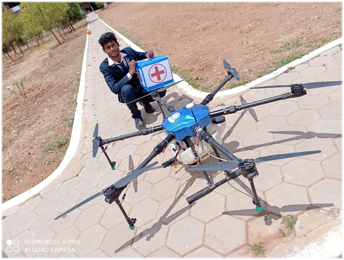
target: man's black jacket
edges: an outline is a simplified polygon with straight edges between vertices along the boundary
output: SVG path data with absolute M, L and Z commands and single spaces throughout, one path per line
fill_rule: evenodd
M 129 71 L 129 69 L 121 63 L 122 69 L 115 64 L 109 66 L 107 57 L 100 65 L 100 70 L 104 77 L 106 82 L 110 89 L 114 94 L 119 94 L 121 89 L 123 85 L 128 84 L 132 85 L 134 87 L 139 87 L 140 85 L 139 81 L 136 74 L 134 74 L 130 81 L 126 75 Z M 129 63 L 131 60 L 141 60 L 146 58 L 146 52 L 138 52 L 129 47 L 128 47 L 121 50 L 122 53 L 126 53 L 129 59 Z M 118 95 L 118 100 L 123 103 L 122 96 Z

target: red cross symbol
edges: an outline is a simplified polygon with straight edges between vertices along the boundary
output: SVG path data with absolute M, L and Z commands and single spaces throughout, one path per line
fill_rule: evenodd
M 167 75 L 166 70 L 166 68 L 161 64 L 155 64 L 149 69 L 149 73 L 148 74 L 152 82 L 157 83 L 164 81 Z M 155 72 L 152 73 L 151 71 L 153 68 Z M 159 68 L 160 66 L 160 70 Z M 153 78 L 154 76 L 154 80 Z M 156 80 L 155 78 L 156 76 Z

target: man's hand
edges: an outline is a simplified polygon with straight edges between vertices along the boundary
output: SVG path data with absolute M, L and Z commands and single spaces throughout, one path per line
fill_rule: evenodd
M 151 60 L 154 56 L 154 52 L 151 50 L 149 50 L 146 55 L 149 60 Z
M 136 65 L 137 61 L 133 60 L 129 62 L 129 72 L 132 77 L 135 73 L 137 73 L 135 67 L 135 63 Z

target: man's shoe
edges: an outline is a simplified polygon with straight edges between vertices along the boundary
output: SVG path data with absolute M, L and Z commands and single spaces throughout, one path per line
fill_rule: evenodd
M 138 104 L 142 106 L 143 106 L 142 100 L 138 101 Z
M 144 129 L 145 127 L 145 125 L 142 119 L 138 118 L 135 118 L 135 124 L 137 129 L 140 130 Z
M 155 112 L 155 108 L 150 105 L 150 103 L 144 104 L 146 103 L 143 103 L 145 111 L 147 112 L 145 113 L 151 113 Z

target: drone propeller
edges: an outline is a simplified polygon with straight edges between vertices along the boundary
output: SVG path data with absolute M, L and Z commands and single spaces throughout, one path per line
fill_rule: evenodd
M 216 163 L 201 165 L 198 166 L 185 168 L 185 170 L 189 172 L 194 171 L 218 171 L 225 170 L 230 171 L 236 168 L 240 163 L 240 162 L 236 160 L 231 160 L 233 161 L 228 161 Z
M 169 88 L 183 81 L 184 80 L 180 80 L 180 81 L 172 83 L 161 88 L 156 90 L 157 92 L 161 92 L 168 89 Z M 143 96 L 139 98 L 134 100 L 127 103 L 126 103 L 127 105 L 132 103 L 135 102 L 139 101 L 139 100 L 143 99 L 143 98 L 151 95 L 151 93 L 148 94 Z
M 159 162 L 155 162 L 145 167 L 138 169 L 134 171 L 129 175 L 128 175 L 120 180 L 114 184 L 115 187 L 119 189 L 126 186 L 127 185 L 133 180 L 145 172 L 150 169 Z
M 93 136 L 94 138 L 98 136 L 98 129 L 99 127 L 97 122 L 95 129 L 94 130 Z
M 124 187 L 129 184 L 132 180 L 136 178 L 140 175 L 144 173 L 146 171 L 150 169 L 159 162 L 155 162 L 147 166 L 134 171 L 129 175 L 116 182 L 113 186 L 118 189 L 120 189 Z M 63 213 L 54 219 L 56 220 L 67 214 L 83 205 L 88 202 L 100 196 L 105 193 L 110 186 L 109 187 L 104 189 L 100 192 L 88 198 L 70 209 Z
M 254 110 L 255 109 L 249 108 L 247 110 L 256 122 L 258 122 L 258 119 L 256 114 Z M 246 100 L 241 96 L 239 96 L 242 106 L 243 105 L 247 104 Z
M 231 68 L 230 64 L 227 61 L 223 60 L 223 64 L 225 69 L 228 70 L 229 70 L 230 73 L 239 81 L 240 81 L 240 77 L 238 73 L 235 69 L 236 68 Z
M 100 138 L 98 136 L 98 123 L 97 123 L 94 131 L 93 138 L 94 136 L 93 143 L 93 158 L 96 157 L 98 149 L 100 145 Z
M 210 164 L 197 166 L 193 167 L 185 168 L 186 171 L 230 171 L 236 168 L 240 163 L 239 161 L 233 160 L 231 161 L 222 162 Z M 319 150 L 315 151 L 300 152 L 292 153 L 280 154 L 261 157 L 254 159 L 254 162 L 257 163 L 275 160 L 283 159 L 301 156 L 318 153 L 322 152 Z

